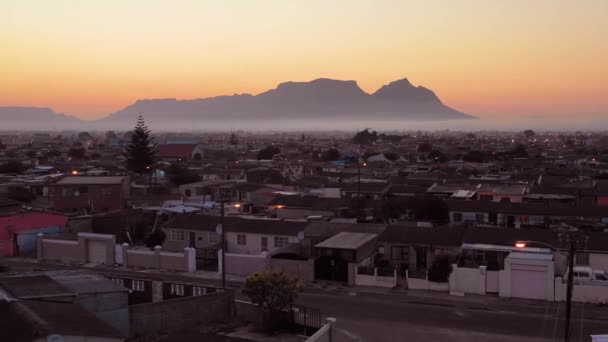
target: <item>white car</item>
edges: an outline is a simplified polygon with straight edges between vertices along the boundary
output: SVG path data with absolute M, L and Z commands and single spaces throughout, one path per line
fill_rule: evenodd
M 575 284 L 582 284 L 603 285 L 608 286 L 608 275 L 602 270 L 595 270 L 590 267 L 586 266 L 574 266 L 573 280 Z M 569 270 L 567 271 L 565 277 L 567 280 Z

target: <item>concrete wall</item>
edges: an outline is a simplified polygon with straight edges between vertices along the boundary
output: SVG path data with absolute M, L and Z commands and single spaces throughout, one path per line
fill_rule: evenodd
M 374 267 L 374 274 L 372 275 L 359 274 L 356 266 L 355 271 L 355 285 L 360 286 L 365 286 L 384 287 L 393 288 L 397 286 L 397 274 L 396 270 L 393 271 L 394 273 L 392 277 L 378 276 L 378 269 Z
M 66 262 L 83 263 L 88 263 L 88 253 L 89 243 L 94 241 L 104 243 L 106 247 L 105 252 L 105 259 L 104 263 L 110 265 L 114 264 L 115 256 L 115 235 L 87 233 L 77 233 L 77 240 L 70 240 L 47 238 L 41 233 L 38 234 L 37 249 L 37 256 L 39 260 L 50 260 Z
M 129 314 L 131 326 L 131 337 L 137 337 L 154 335 L 162 332 L 186 329 L 200 325 L 212 323 L 227 323 L 233 318 L 233 303 L 234 297 L 232 292 L 226 291 L 202 296 L 198 296 L 167 300 L 160 302 L 135 305 L 129 307 Z
M 576 302 L 598 304 L 608 304 L 608 286 L 594 285 L 585 285 L 573 284 L 572 301 Z M 566 301 L 567 287 L 566 280 L 561 277 L 556 277 L 554 282 L 555 290 L 555 301 Z
M 228 274 L 240 276 L 247 276 L 253 273 L 266 270 L 270 267 L 270 254 L 264 253 L 257 255 L 225 253 L 226 261 L 226 273 Z M 218 272 L 222 273 L 222 260 L 221 249 L 218 253 Z
M 336 326 L 335 328 L 336 319 L 330 317 L 326 319 L 326 324 L 322 327 L 314 334 L 304 342 L 331 342 L 336 341 Z
M 128 297 L 128 292 L 113 292 L 103 293 L 98 293 L 80 294 L 76 297 L 75 302 L 90 312 L 94 313 L 99 318 L 126 335 L 129 333 L 129 320 Z
M 282 259 L 270 258 L 270 268 L 282 271 L 290 275 L 290 276 L 298 278 L 302 283 L 309 283 L 314 281 L 314 259 L 302 260 L 294 260 Z
M 451 294 L 473 294 L 486 295 L 486 270 L 485 266 L 481 266 L 478 268 L 460 268 L 456 265 L 452 265 L 453 270 L 449 280 L 449 289 Z
M 512 267 L 541 266 L 547 267 L 546 301 L 554 301 L 555 297 L 555 287 L 554 283 L 555 273 L 554 261 L 533 260 L 525 259 L 514 259 L 506 258 L 505 261 L 504 272 L 499 275 L 499 296 L 502 297 L 511 298 L 511 271 Z
M 407 284 L 408 289 L 417 290 L 426 290 L 446 292 L 450 290 L 449 286 L 449 282 L 443 283 L 438 283 L 430 281 L 427 279 L 410 278 L 408 275 L 408 272 L 406 272 Z
M 130 249 L 128 243 L 115 246 L 116 254 L 120 256 L 115 259 L 116 264 L 123 265 L 129 267 L 139 267 L 153 269 L 159 269 L 186 272 L 196 272 L 196 252 L 194 248 L 184 248 L 182 252 L 164 252 L 160 246 L 156 246 L 153 251 L 142 249 Z

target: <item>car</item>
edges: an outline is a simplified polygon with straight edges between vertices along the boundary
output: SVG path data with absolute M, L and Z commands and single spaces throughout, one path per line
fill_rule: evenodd
M 590 267 L 586 266 L 574 266 L 573 281 L 576 284 L 580 284 L 603 285 L 608 286 L 608 275 L 603 270 L 595 269 L 595 270 Z M 567 279 L 569 270 L 565 273 L 565 279 Z

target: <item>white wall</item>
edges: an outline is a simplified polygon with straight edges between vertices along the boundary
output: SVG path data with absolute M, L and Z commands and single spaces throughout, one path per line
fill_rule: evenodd
M 573 285 L 572 301 L 577 302 L 599 304 L 608 304 L 608 286 L 584 285 L 578 285 Z M 560 277 L 555 277 L 555 301 L 566 301 L 567 285 L 565 280 Z
M 270 235 L 246 233 L 231 232 L 227 232 L 226 235 L 227 244 L 229 253 L 238 254 L 242 254 L 259 255 L 262 251 L 261 243 L 262 237 L 266 237 L 268 240 L 268 248 L 267 252 L 271 253 L 277 249 L 274 245 L 274 237 L 279 235 Z M 246 245 L 239 245 L 237 236 L 241 234 L 246 235 Z M 288 244 L 300 242 L 296 236 L 283 236 L 288 238 Z
M 594 253 L 589 253 L 589 266 L 594 269 L 598 269 L 606 271 L 608 271 L 608 254 Z
M 456 265 L 453 265 L 453 270 L 449 280 L 450 288 L 451 293 L 475 294 L 486 295 L 486 271 L 485 266 L 481 266 L 478 268 L 460 268 Z
M 397 286 L 397 275 L 395 270 L 392 277 L 377 276 L 377 268 L 374 268 L 374 275 L 358 274 L 357 266 L 355 268 L 355 285 L 362 286 L 384 287 L 393 288 Z
M 240 276 L 247 276 L 253 273 L 263 271 L 269 268 L 270 262 L 269 254 L 265 253 L 256 255 L 250 255 L 226 253 L 226 260 L 225 264 L 226 268 L 226 273 L 228 274 Z M 221 273 L 222 269 L 221 250 L 218 253 L 218 272 Z

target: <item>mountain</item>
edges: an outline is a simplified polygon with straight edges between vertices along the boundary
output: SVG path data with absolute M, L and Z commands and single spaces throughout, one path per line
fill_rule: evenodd
M 443 104 L 433 91 L 421 86 L 415 87 L 406 79 L 395 81 L 383 86 L 372 94 L 365 93 L 355 81 L 345 81 L 322 78 L 307 82 L 289 82 L 281 83 L 275 88 L 256 95 L 244 94 L 187 100 L 167 99 L 149 99 L 139 100 L 123 109 L 96 121 L 81 122 L 90 129 L 126 129 L 133 126 L 139 113 L 144 114 L 146 121 L 152 129 L 174 130 L 193 129 L 219 129 L 250 128 L 263 129 L 298 128 L 302 125 L 309 127 L 325 128 L 327 124 L 334 124 L 333 128 L 338 128 L 359 123 L 450 120 L 459 119 L 474 119 L 475 117 L 455 110 Z M 50 109 L 22 108 L 20 112 L 27 112 L 30 119 L 18 115 L 8 116 L 20 127 L 26 129 L 31 124 L 52 117 L 48 122 L 53 125 L 73 124 L 73 118 L 54 113 Z M 0 117 L 4 118 L 6 107 L 3 112 L 0 106 Z M 16 109 L 12 107 L 7 113 L 14 113 Z
M 1 121 L 0 130 L 33 130 L 76 129 L 81 126 L 82 121 L 76 118 L 58 113 L 49 108 L 33 107 L 0 107 L 0 123 Z

